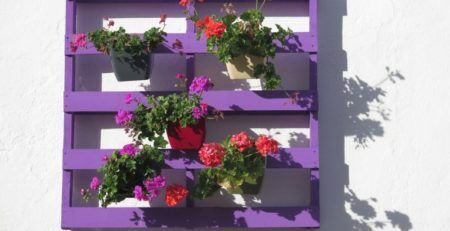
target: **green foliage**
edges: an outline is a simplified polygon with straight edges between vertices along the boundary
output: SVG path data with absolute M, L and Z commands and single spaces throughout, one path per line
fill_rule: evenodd
M 243 55 L 251 55 L 268 58 L 275 58 L 277 46 L 273 42 L 277 40 L 283 45 L 286 45 L 286 41 L 293 35 L 292 29 L 285 29 L 277 24 L 278 32 L 272 32 L 271 28 L 261 25 L 265 18 L 259 9 L 250 9 L 242 13 L 239 18 L 231 13 L 221 17 L 214 17 L 214 20 L 220 21 L 226 25 L 226 31 L 221 37 L 213 36 L 207 39 L 207 46 L 208 52 L 215 54 L 221 62 L 228 62 L 234 58 Z M 259 64 L 262 66 L 255 70 L 254 77 L 261 77 L 265 80 L 264 87 L 266 90 L 275 89 L 281 84 L 281 77 L 276 72 L 272 63 L 266 61 L 266 64 Z M 189 18 L 194 21 L 198 21 L 198 15 Z M 202 32 L 200 29 L 197 34 L 198 38 Z
M 196 185 L 193 189 L 192 193 L 195 198 L 201 199 L 205 199 L 208 197 L 212 196 L 220 187 L 216 182 L 217 182 L 216 171 L 218 169 L 209 168 L 201 171 L 198 176 L 198 181 Z
M 216 168 L 207 168 L 200 171 L 198 181 L 194 188 L 194 198 L 203 199 L 213 195 L 222 185 L 227 188 L 233 190 L 241 186 L 245 183 L 256 184 L 258 178 L 264 176 L 265 162 L 265 157 L 259 153 L 255 147 L 251 147 L 241 152 L 229 142 L 230 136 L 224 142 L 223 140 L 222 145 L 226 150 L 226 154 L 222 160 L 221 166 Z
M 201 97 L 195 94 L 189 95 L 185 93 L 174 94 L 176 93 L 165 96 L 147 96 L 148 106 L 139 103 L 133 114 L 133 119 L 129 126 L 131 128 L 131 132 L 134 137 L 140 140 L 147 139 L 154 142 L 153 145 L 157 147 L 164 147 L 167 143 L 162 136 L 170 123 L 179 123 L 183 127 L 196 124 L 199 121 L 192 116 L 192 108 L 200 106 Z
M 156 147 L 152 147 L 148 145 L 144 145 L 142 150 L 134 156 L 126 155 L 120 155 L 118 151 L 115 151 L 108 160 L 108 162 L 99 170 L 103 175 L 103 181 L 99 189 L 98 198 L 100 200 L 102 207 L 105 207 L 112 203 L 121 201 L 129 197 L 133 197 L 134 186 L 139 185 L 143 186 L 143 182 L 147 179 L 153 178 L 161 173 L 161 169 L 164 163 L 164 157 L 162 151 Z
M 104 28 L 88 33 L 88 38 L 94 45 L 97 50 L 109 54 L 111 50 L 112 50 L 118 53 L 128 53 L 132 55 L 139 55 L 143 53 L 148 53 L 153 51 L 157 46 L 166 41 L 164 37 L 168 34 L 160 28 L 152 28 L 146 31 L 142 39 L 137 35 L 133 35 L 127 34 L 124 28 L 120 27 L 117 31 L 110 31 Z

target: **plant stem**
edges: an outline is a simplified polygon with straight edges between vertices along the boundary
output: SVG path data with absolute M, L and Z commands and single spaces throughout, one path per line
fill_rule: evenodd
M 247 155 L 243 158 L 247 157 L 250 157 L 256 155 L 254 154 L 258 154 L 258 152 L 253 152 L 255 153 L 252 153 L 248 155 Z
M 266 1 L 267 0 L 263 0 L 263 1 L 259 9 L 261 11 Z

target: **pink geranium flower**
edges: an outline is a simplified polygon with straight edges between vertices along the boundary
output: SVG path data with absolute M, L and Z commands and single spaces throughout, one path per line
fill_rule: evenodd
M 194 107 L 192 110 L 192 116 L 196 119 L 200 119 L 203 115 L 201 108 L 197 107 Z
M 176 78 L 179 79 L 184 79 L 186 77 L 185 74 L 181 73 L 177 73 L 179 74 L 176 74 Z
M 230 143 L 234 146 L 241 152 L 242 152 L 248 148 L 253 146 L 253 141 L 245 132 L 241 132 L 239 133 L 231 136 Z
M 90 188 L 93 190 L 97 190 L 100 184 L 101 184 L 99 179 L 97 177 L 93 177 L 90 184 Z
M 133 100 L 132 95 L 130 94 L 128 94 L 126 95 L 124 100 L 126 104 L 130 104 Z
M 199 157 L 202 162 L 208 167 L 216 167 L 220 164 L 221 164 L 222 160 L 225 155 L 226 150 L 218 143 L 211 143 L 207 144 L 203 144 L 202 148 L 199 151 Z
M 119 110 L 116 116 L 115 117 L 116 124 L 124 126 L 125 125 L 131 121 L 133 119 L 133 115 L 129 112 L 124 110 Z
M 82 33 L 78 34 L 76 34 L 73 39 L 70 43 L 70 47 L 72 52 L 76 52 L 79 47 L 86 47 L 87 44 L 86 39 L 86 34 Z
M 260 151 L 261 155 L 265 156 L 268 154 L 273 154 L 271 155 L 278 154 L 279 149 L 278 148 L 278 142 L 275 140 L 265 135 L 260 135 L 257 139 L 255 143 L 255 145 L 259 153 Z
M 137 200 L 142 201 L 148 201 L 149 198 L 148 197 L 143 190 L 141 186 L 137 185 L 136 185 L 133 192 L 134 194 L 134 196 Z
M 213 88 L 214 86 L 214 85 L 211 80 L 211 79 L 205 76 L 198 76 L 200 77 L 195 77 L 191 84 L 189 88 L 189 90 L 191 93 L 200 94 L 209 90 Z
M 128 144 L 124 146 L 123 147 L 120 151 L 121 156 L 122 155 L 126 155 L 133 156 L 137 153 L 140 152 L 140 149 L 132 144 Z
M 144 183 L 145 187 L 146 188 L 148 193 L 148 197 L 150 201 L 156 198 L 160 193 L 160 189 L 165 187 L 166 185 L 166 181 L 164 177 L 160 176 L 157 176 L 153 178 L 145 181 Z

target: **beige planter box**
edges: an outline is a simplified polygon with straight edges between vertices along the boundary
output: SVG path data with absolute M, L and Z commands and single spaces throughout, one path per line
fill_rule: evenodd
M 243 55 L 237 57 L 226 63 L 227 70 L 229 75 L 230 79 L 246 79 L 255 78 L 253 75 L 255 67 L 259 64 L 261 64 L 265 63 L 265 57 L 261 57 L 250 55 Z

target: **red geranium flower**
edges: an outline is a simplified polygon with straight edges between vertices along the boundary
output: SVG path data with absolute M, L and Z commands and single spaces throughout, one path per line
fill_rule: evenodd
M 205 33 L 206 37 L 209 38 L 212 36 L 221 37 L 225 31 L 226 29 L 226 25 L 222 22 L 218 22 L 214 21 L 211 17 L 207 16 L 206 18 L 205 16 L 204 23 L 206 28 Z
M 179 5 L 185 7 L 189 4 L 190 0 L 180 0 L 179 3 Z
M 259 152 L 264 156 L 265 156 L 270 153 L 271 154 L 277 154 L 278 152 L 278 142 L 275 140 L 264 135 L 260 135 L 256 141 L 255 144 L 258 151 Z
M 203 29 L 204 26 L 205 28 L 205 20 L 198 20 L 195 24 L 195 26 L 199 29 Z
M 225 150 L 220 144 L 216 143 L 212 143 L 208 144 L 203 144 L 202 148 L 199 151 L 199 157 L 200 159 L 206 166 L 211 167 L 215 167 L 219 165 L 225 155 Z
M 172 207 L 176 205 L 182 201 L 188 194 L 188 190 L 184 187 L 178 184 L 173 184 L 169 186 L 166 189 L 165 201 L 168 206 Z
M 231 136 L 230 143 L 234 146 L 241 152 L 242 152 L 246 149 L 253 146 L 253 141 L 245 132 L 241 132 L 239 133 Z

